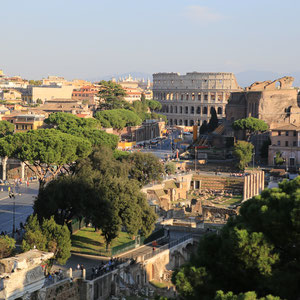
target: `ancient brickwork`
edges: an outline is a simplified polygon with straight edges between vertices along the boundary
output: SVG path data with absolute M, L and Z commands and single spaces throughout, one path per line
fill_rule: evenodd
M 226 119 L 231 122 L 240 119 L 248 117 L 253 117 L 261 119 L 268 123 L 271 128 L 277 124 L 286 123 L 300 124 L 300 110 L 297 101 L 297 90 L 292 87 L 293 77 L 284 77 L 274 81 L 257 82 L 253 84 L 244 91 L 242 92 L 233 92 L 226 107 Z
M 225 116 L 225 107 L 232 91 L 237 91 L 241 90 L 237 83 L 236 79 L 233 73 L 202 73 L 194 72 L 181 75 L 177 73 L 161 73 L 153 74 L 153 98 L 162 103 L 162 113 L 166 115 L 170 125 L 182 125 L 186 126 L 201 125 L 204 121 L 208 121 L 211 117 L 210 112 L 212 107 L 214 107 L 220 119 Z

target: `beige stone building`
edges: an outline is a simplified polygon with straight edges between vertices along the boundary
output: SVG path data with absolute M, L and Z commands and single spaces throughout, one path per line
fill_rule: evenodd
M 248 117 L 253 117 L 261 119 L 268 123 L 271 128 L 283 123 L 290 124 L 300 124 L 300 110 L 297 101 L 297 95 L 298 93 L 296 89 L 291 86 L 295 78 L 292 77 L 285 77 L 272 81 L 256 82 L 254 83 L 244 91 L 237 92 L 233 92 L 226 107 L 226 119 L 231 122 L 240 119 Z
M 275 165 L 275 161 L 276 153 L 280 153 L 282 157 L 285 161 L 284 165 L 285 167 L 294 168 L 299 167 L 300 163 L 300 127 L 292 124 L 282 124 L 277 127 L 271 129 L 270 140 L 271 138 L 271 145 L 269 146 L 268 163 L 271 167 Z
M 153 74 L 153 99 L 162 103 L 162 113 L 166 115 L 170 125 L 179 125 L 190 126 L 198 124 L 201 125 L 204 121 L 208 122 L 211 116 L 210 113 L 212 107 L 214 107 L 219 118 L 225 117 L 225 107 L 230 96 L 231 92 L 237 91 L 241 90 L 233 73 L 204 73 L 192 72 L 182 76 L 178 73 L 159 73 Z

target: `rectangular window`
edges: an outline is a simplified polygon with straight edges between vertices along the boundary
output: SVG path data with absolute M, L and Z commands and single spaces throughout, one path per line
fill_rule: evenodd
M 281 142 L 279 141 L 277 141 L 277 145 L 280 146 Z
M 185 113 L 188 114 L 188 107 L 185 107 Z
M 208 99 L 208 94 L 204 94 L 204 100 L 207 101 Z
M 281 131 L 278 131 L 278 136 L 281 136 Z
M 293 136 L 297 136 L 297 132 L 295 130 L 293 133 Z
M 198 98 L 199 102 L 201 99 L 201 95 L 202 94 L 198 93 Z
M 288 143 L 289 145 L 288 141 L 285 141 L 285 146 L 288 147 Z
M 285 134 L 287 136 L 289 136 L 289 132 L 287 130 Z
M 293 146 L 296 147 L 297 146 L 297 142 L 295 141 L 293 141 Z

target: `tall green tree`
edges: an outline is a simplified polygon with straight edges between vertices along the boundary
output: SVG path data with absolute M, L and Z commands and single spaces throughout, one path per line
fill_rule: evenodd
M 208 130 L 209 132 L 213 132 L 218 126 L 218 119 L 216 111 L 214 107 L 211 107 L 210 112 L 211 116 L 210 120 L 208 124 Z
M 105 147 L 101 147 L 90 154 L 87 158 L 78 160 L 73 170 L 73 175 L 59 178 L 51 182 L 41 189 L 38 197 L 34 205 L 34 209 L 41 221 L 44 218 L 49 218 L 50 215 L 54 215 L 56 221 L 60 224 L 70 221 L 73 217 L 79 218 L 83 218 L 88 222 L 92 223 L 95 228 L 100 229 L 106 241 L 108 248 L 111 242 L 119 233 L 122 228 L 132 235 L 139 233 L 145 236 L 149 235 L 153 231 L 156 218 L 155 214 L 148 204 L 144 195 L 140 190 L 139 183 L 133 179 L 129 179 L 129 164 L 126 158 L 121 161 L 115 158 L 112 149 Z
M 126 96 L 126 92 L 122 87 L 121 85 L 112 81 L 105 81 L 103 80 L 99 82 L 100 88 L 99 95 L 102 100 L 103 100 L 100 104 L 100 108 L 103 109 L 112 109 L 129 108 L 130 104 L 125 101 L 124 98 Z
M 164 173 L 164 169 L 163 165 L 159 160 L 154 154 L 150 153 L 135 152 L 126 158 L 126 160 L 129 164 L 130 168 L 129 172 L 130 178 L 137 180 L 141 186 L 148 184 L 152 181 L 161 181 Z
M 70 233 L 66 225 L 58 225 L 55 221 L 53 216 L 49 219 L 43 219 L 42 223 L 40 224 L 36 215 L 31 215 L 28 220 L 25 226 L 25 234 L 22 243 L 22 250 L 27 251 L 35 248 L 42 251 L 54 252 L 54 259 L 60 264 L 65 264 L 68 259 L 71 255 L 70 251 L 71 249 L 71 244 Z
M 0 235 L 0 259 L 3 258 L 9 257 L 13 252 L 15 248 L 16 241 L 12 238 L 6 235 Z
M 72 176 L 60 176 L 47 184 L 47 185 L 40 189 L 39 193 L 34 203 L 34 213 L 37 215 L 40 222 L 45 218 L 48 219 L 52 216 L 54 216 L 56 222 L 61 225 L 66 224 L 70 224 L 73 219 L 77 218 L 81 221 L 88 212 L 86 210 L 89 204 L 97 201 L 99 196 L 96 192 L 89 184 L 78 177 Z
M 267 131 L 269 127 L 267 123 L 264 121 L 263 120 L 252 117 L 247 117 L 249 118 L 240 119 L 233 122 L 232 127 L 235 130 L 241 130 L 245 131 L 247 136 L 247 140 L 249 141 L 253 135 L 259 133 Z
M 250 161 L 251 161 L 253 153 L 254 146 L 251 143 L 243 141 L 238 141 L 234 146 L 234 150 L 233 154 L 235 155 L 238 160 L 238 164 L 237 165 L 240 170 L 244 170 L 247 166 Z

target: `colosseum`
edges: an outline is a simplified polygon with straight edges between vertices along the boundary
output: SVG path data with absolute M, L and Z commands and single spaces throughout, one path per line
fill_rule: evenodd
M 153 74 L 153 97 L 162 104 L 162 113 L 166 115 L 170 125 L 182 125 L 186 126 L 201 125 L 204 121 L 209 122 L 211 109 L 214 106 L 219 119 L 225 117 L 225 108 L 231 92 L 243 90 L 238 86 L 234 73 L 204 73 L 192 72 L 182 76 L 178 73 L 159 73 Z

